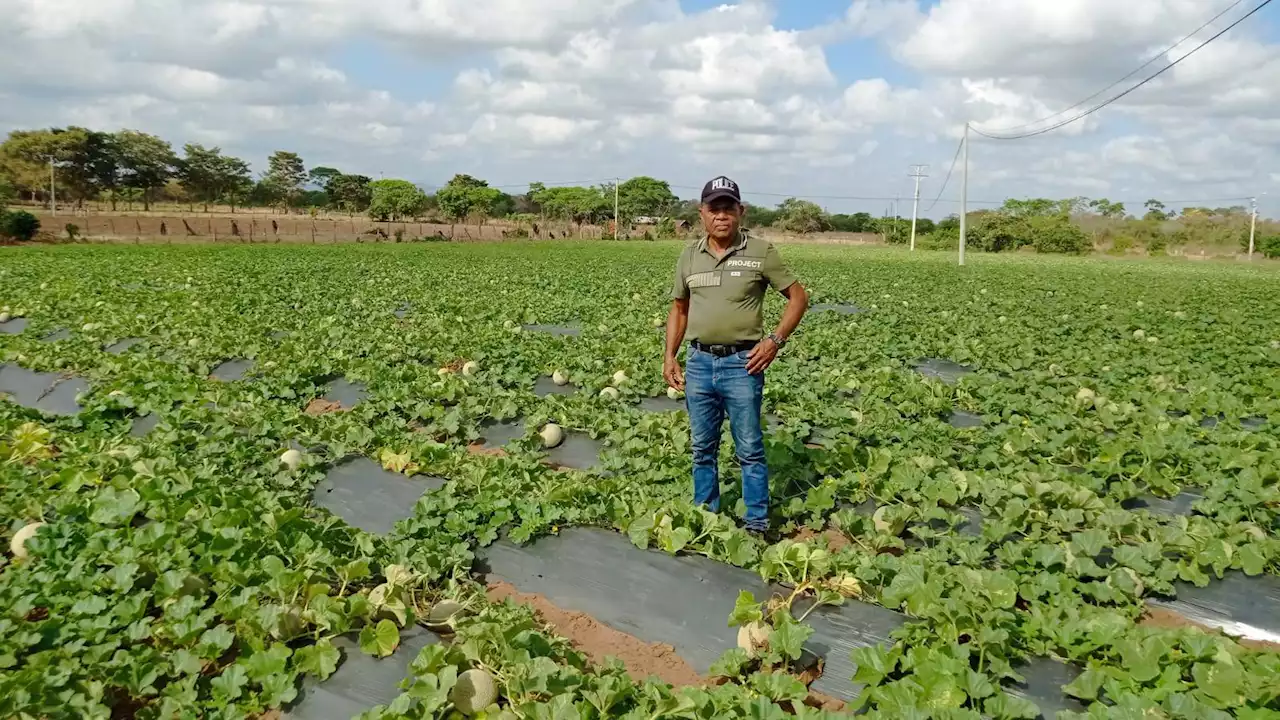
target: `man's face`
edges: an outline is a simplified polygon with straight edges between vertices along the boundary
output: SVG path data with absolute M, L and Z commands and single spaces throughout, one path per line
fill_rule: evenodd
M 701 215 L 705 230 L 712 239 L 719 241 L 725 241 L 735 236 L 738 231 L 744 207 L 732 198 L 716 198 L 707 203 L 702 204 L 700 208 Z

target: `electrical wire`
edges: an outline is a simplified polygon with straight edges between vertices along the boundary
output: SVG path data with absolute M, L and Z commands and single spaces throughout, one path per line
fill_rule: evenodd
M 1271 3 L 1274 0 L 1264 0 L 1259 5 L 1209 38 L 1203 43 L 1170 63 L 1127 90 L 1121 92 L 1081 113 L 1042 129 L 1017 135 L 1004 135 L 987 133 L 970 124 L 970 129 L 981 136 L 995 140 L 1018 140 L 1042 135 L 1084 118 L 1110 105 L 1142 87 L 1191 56 L 1243 22 Z
M 1062 115 L 1081 106 L 1120 84 L 1167 55 L 1175 49 L 1192 38 L 1243 3 L 1245 0 L 1237 0 L 1229 6 L 1214 16 L 1194 30 L 1152 57 L 1129 73 L 1089 96 L 1051 115 L 1033 121 L 996 130 L 987 131 L 997 134 L 1006 134 L 1015 133 L 1022 128 L 1033 126 Z
M 938 192 L 937 196 L 927 208 L 923 212 L 929 212 L 938 204 L 947 186 L 961 154 L 963 148 L 964 138 L 958 144 L 954 155 L 943 182 Z

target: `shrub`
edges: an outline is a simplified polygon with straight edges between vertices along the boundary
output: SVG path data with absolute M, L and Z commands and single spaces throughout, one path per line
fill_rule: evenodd
M 986 213 L 977 216 L 965 244 L 976 249 L 991 252 L 1015 250 L 1025 245 L 1033 244 L 1035 236 L 1035 229 L 1030 219 L 1012 216 L 1001 213 Z
M 1257 238 L 1255 238 L 1255 248 L 1268 258 L 1280 258 L 1280 235 L 1270 235 Z
M 80 229 L 75 223 L 67 223 L 64 228 L 70 242 L 74 242 L 77 240 Z
M 1084 254 L 1092 250 L 1092 242 L 1086 233 L 1074 224 L 1065 216 L 1048 216 L 1029 219 L 1034 240 L 1032 244 L 1038 253 Z
M 924 250 L 957 250 L 959 242 L 959 234 L 958 227 L 950 228 L 939 227 L 932 232 L 917 236 L 917 247 Z
M 40 223 L 37 217 L 27 211 L 1 211 L 0 216 L 0 236 L 20 241 L 32 241 L 40 229 Z

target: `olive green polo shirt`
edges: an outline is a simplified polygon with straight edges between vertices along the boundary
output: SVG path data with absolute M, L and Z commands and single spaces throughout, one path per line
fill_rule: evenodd
M 687 338 L 709 344 L 728 344 L 761 340 L 765 334 L 763 327 L 763 300 L 767 285 L 781 292 L 796 281 L 771 243 L 764 239 L 753 237 L 747 231 L 740 231 L 738 242 L 718 258 L 714 255 L 706 235 L 686 246 L 677 263 L 672 294 L 673 299 L 690 299 Z

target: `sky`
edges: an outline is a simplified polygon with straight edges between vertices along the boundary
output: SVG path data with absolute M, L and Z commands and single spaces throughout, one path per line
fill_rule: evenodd
M 1241 0 L 1224 17 L 1170 52 L 1166 49 L 1237 0 L 742 0 L 732 3 L 690 0 L 0 0 L 0 130 L 76 125 L 102 130 L 135 129 L 160 135 L 179 149 L 187 142 L 218 146 L 262 171 L 272 150 L 298 151 L 306 162 L 371 176 L 406 178 L 430 191 L 456 173 L 468 173 L 515 193 L 531 182 L 578 184 L 647 174 L 668 181 L 680 197 L 695 198 L 702 183 L 722 173 L 738 181 L 749 203 L 771 206 L 790 196 L 812 199 L 832 212 L 865 212 L 911 214 L 911 164 L 928 165 L 921 187 L 920 215 L 939 218 L 957 211 L 964 165 L 955 161 L 965 122 L 987 132 L 1035 129 L 1157 56 L 1149 71 L 1188 52 L 1262 0 Z M 967 183 L 975 209 L 1013 197 L 1106 197 L 1138 210 L 1149 197 L 1180 205 L 1246 205 L 1255 195 L 1264 214 L 1280 216 L 1280 2 L 1257 14 L 1154 81 L 1089 118 L 1034 138 L 996 141 L 972 134 Z

